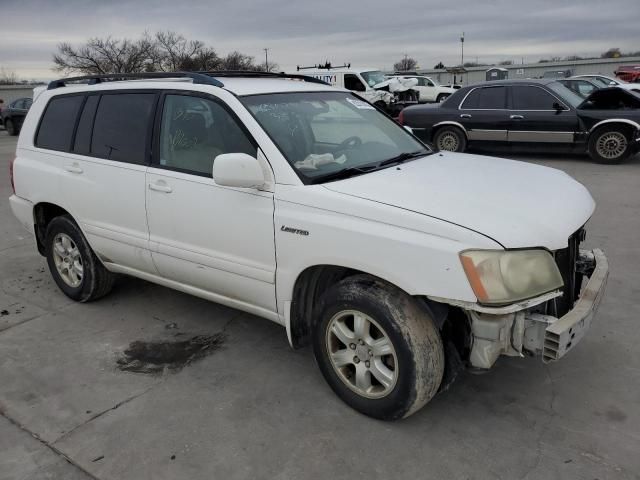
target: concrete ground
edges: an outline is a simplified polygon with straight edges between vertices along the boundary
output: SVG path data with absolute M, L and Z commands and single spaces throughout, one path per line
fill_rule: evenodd
M 286 479 L 378 479 L 640 479 L 640 245 L 640 156 L 621 166 L 596 166 L 586 158 L 555 155 L 517 158 L 562 169 L 589 187 L 599 206 L 589 225 L 587 245 L 603 247 L 610 258 L 611 278 L 597 320 L 586 338 L 561 362 L 546 366 L 536 359 L 501 359 L 493 370 L 483 375 L 463 374 L 454 385 L 414 416 L 394 424 L 375 421 L 348 409 L 327 387 L 316 368 L 310 350 L 291 351 L 283 328 L 267 321 L 136 279 L 122 278 L 109 296 L 92 304 L 74 304 L 57 289 L 31 239 L 12 216 L 7 199 L 11 191 L 6 173 L 0 179 L 0 479 Z M 224 333 L 224 342 L 213 354 L 176 372 L 158 375 L 124 372 L 116 368 L 119 356 L 134 341 L 166 340 Z M 0 130 L 0 172 L 6 172 L 15 147 L 15 140 Z

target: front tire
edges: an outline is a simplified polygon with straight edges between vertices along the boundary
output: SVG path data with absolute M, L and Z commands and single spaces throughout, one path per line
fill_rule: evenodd
M 416 412 L 434 396 L 441 384 L 444 368 L 444 356 L 441 337 L 432 320 L 413 298 L 398 288 L 367 275 L 358 275 L 339 282 L 325 293 L 316 312 L 313 340 L 315 358 L 326 381 L 337 395 L 352 408 L 366 415 L 383 420 L 394 420 L 406 417 Z
M 6 119 L 4 122 L 5 128 L 7 132 L 10 136 L 14 136 L 18 135 L 18 131 L 15 125 L 11 119 Z
M 467 144 L 467 140 L 465 134 L 460 128 L 453 126 L 444 126 L 437 130 L 433 138 L 433 142 L 437 149 L 442 151 L 463 152 L 466 150 Z
M 588 153 L 595 162 L 603 164 L 619 164 L 631 155 L 631 141 L 629 133 L 627 130 L 618 126 L 603 126 L 590 135 L 588 145 Z
M 45 250 L 48 265 L 53 279 L 66 296 L 78 302 L 86 302 L 95 300 L 107 294 L 114 284 L 115 276 L 104 267 L 92 250 L 79 228 L 69 215 L 53 218 L 46 229 Z
M 445 100 L 451 95 L 447 94 L 439 94 L 437 97 L 436 101 L 437 103 L 441 103 Z

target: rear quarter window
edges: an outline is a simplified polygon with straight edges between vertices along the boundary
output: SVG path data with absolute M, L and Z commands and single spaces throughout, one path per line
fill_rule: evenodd
M 35 145 L 40 148 L 62 151 L 67 151 L 71 148 L 71 143 L 76 120 L 84 99 L 84 95 L 67 96 L 53 97 L 49 102 L 44 111 L 36 137 Z

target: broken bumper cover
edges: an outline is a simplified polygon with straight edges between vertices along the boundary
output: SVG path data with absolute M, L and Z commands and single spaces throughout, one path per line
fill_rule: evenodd
M 584 254 L 592 254 L 595 267 L 589 279 L 573 309 L 566 314 L 549 325 L 545 331 L 542 355 L 543 362 L 555 361 L 561 358 L 578 343 L 590 327 L 595 314 L 604 294 L 609 273 L 608 263 L 603 251 L 596 249 L 591 252 L 580 252 Z

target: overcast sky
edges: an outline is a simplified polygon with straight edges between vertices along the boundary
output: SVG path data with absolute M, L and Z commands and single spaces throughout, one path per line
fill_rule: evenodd
M 406 53 L 417 59 L 420 67 L 430 68 L 440 61 L 450 65 L 460 63 L 460 34 L 465 31 L 465 61 L 493 62 L 498 60 L 535 61 L 542 57 L 576 55 L 597 55 L 611 47 L 618 47 L 624 50 L 640 50 L 640 0 L 588 0 L 574 1 L 552 0 L 413 0 L 372 0 L 362 1 L 328 0 L 48 0 L 0 0 L 0 66 L 16 72 L 22 78 L 51 78 L 57 75 L 51 71 L 51 56 L 59 42 L 80 44 L 91 36 L 137 37 L 144 31 L 173 30 L 193 39 L 199 39 L 214 47 L 221 56 L 235 49 L 264 61 L 264 47 L 270 48 L 269 57 L 284 69 L 317 63 L 329 59 L 335 64 L 346 62 L 359 66 L 389 68 Z

